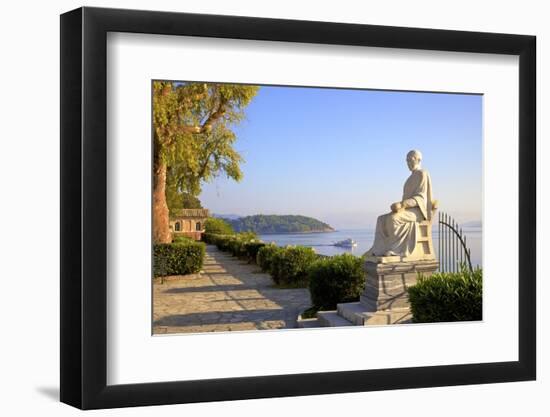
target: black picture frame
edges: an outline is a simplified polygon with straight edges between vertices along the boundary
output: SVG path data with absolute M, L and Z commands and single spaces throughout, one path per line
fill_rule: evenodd
M 89 409 L 337 393 L 534 380 L 536 373 L 536 118 L 536 40 L 533 36 L 319 22 L 83 7 L 61 15 L 61 309 L 61 401 L 82 409 Z M 517 55 L 519 59 L 519 336 L 519 361 L 506 362 L 264 376 L 107 386 L 107 268 L 107 178 L 106 41 L 108 32 L 120 32 L 328 44 Z

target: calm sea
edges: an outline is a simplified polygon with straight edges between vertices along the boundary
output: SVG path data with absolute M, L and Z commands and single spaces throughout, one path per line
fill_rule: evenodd
M 372 245 L 374 238 L 374 230 L 364 229 L 344 229 L 333 232 L 301 234 L 272 234 L 258 235 L 264 242 L 273 242 L 279 246 L 294 245 L 308 246 L 314 248 L 317 253 L 330 256 L 345 253 L 350 253 L 357 256 L 364 254 Z M 462 232 L 466 235 L 467 241 L 467 245 L 471 251 L 471 258 L 473 267 L 477 265 L 482 266 L 482 231 L 481 227 L 464 227 Z M 351 248 L 344 248 L 333 246 L 333 243 L 350 238 L 357 242 L 357 247 Z M 433 242 L 435 250 L 437 253 L 439 237 L 437 230 L 433 232 Z

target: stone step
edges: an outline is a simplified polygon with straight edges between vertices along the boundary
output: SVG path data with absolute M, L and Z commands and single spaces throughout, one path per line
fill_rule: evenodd
M 341 316 L 355 325 L 384 325 L 393 324 L 410 323 L 412 318 L 409 308 L 398 308 L 386 310 L 373 311 L 361 302 L 355 302 L 353 303 L 343 303 L 337 305 L 337 313 Z
M 337 311 L 339 315 L 354 324 L 360 326 L 364 325 L 365 318 L 363 314 L 367 312 L 367 307 L 360 302 L 351 302 L 349 303 L 342 303 L 337 305 Z
M 297 327 L 300 328 L 315 328 L 322 327 L 317 318 L 312 318 L 304 319 L 300 317 L 297 320 Z
M 354 324 L 338 314 L 337 309 L 332 311 L 318 311 L 317 316 L 318 320 L 321 327 L 334 327 L 353 326 Z

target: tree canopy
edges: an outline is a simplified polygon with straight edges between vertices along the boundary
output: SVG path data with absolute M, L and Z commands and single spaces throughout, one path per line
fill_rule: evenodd
M 182 147 L 190 146 L 190 150 L 172 156 L 168 166 L 167 182 L 180 194 L 198 195 L 201 191 L 201 184 L 210 181 L 217 176 L 223 173 L 233 180 L 238 181 L 242 180 L 242 172 L 239 165 L 244 161 L 240 154 L 232 147 L 237 138 L 235 134 L 225 126 L 220 124 L 209 133 L 191 135 Z
M 182 83 L 155 81 L 153 85 L 153 118 L 156 156 L 173 170 L 173 175 L 177 177 L 180 187 L 188 188 L 185 191 L 196 195 L 201 180 L 207 181 L 222 171 L 232 178 L 238 180 L 243 176 L 238 166 L 242 159 L 233 147 L 236 137 L 231 128 L 244 117 L 244 110 L 258 91 L 258 86 L 211 83 Z
M 240 164 L 244 161 L 233 146 L 237 138 L 232 129 L 244 116 L 244 110 L 258 91 L 259 86 L 213 83 L 153 81 L 154 178 L 153 197 L 154 220 L 153 225 L 154 238 L 156 242 L 168 242 L 170 238 L 168 223 L 169 203 L 179 205 L 179 201 L 186 195 L 197 196 L 201 190 L 201 184 L 223 173 L 238 182 L 242 177 Z
M 191 194 L 184 192 L 178 191 L 175 185 L 171 184 L 169 178 L 167 181 L 166 193 L 166 197 L 167 203 L 169 208 L 170 216 L 175 216 L 182 209 L 199 209 L 203 208 L 201 202 L 199 198 Z
M 234 234 L 233 228 L 225 219 L 211 217 L 206 220 L 205 225 L 205 232 L 207 233 L 228 235 L 229 234 Z

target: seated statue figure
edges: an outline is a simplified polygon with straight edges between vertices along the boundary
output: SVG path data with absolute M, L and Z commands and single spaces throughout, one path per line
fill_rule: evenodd
M 367 257 L 399 257 L 403 260 L 409 259 L 434 259 L 433 248 L 431 236 L 431 220 L 437 204 L 432 198 L 432 187 L 430 175 L 427 171 L 421 168 L 422 154 L 416 150 L 412 150 L 407 154 L 406 161 L 411 173 L 404 185 L 402 200 L 391 205 L 391 212 L 378 217 L 376 226 L 375 239 L 372 248 L 366 253 Z

